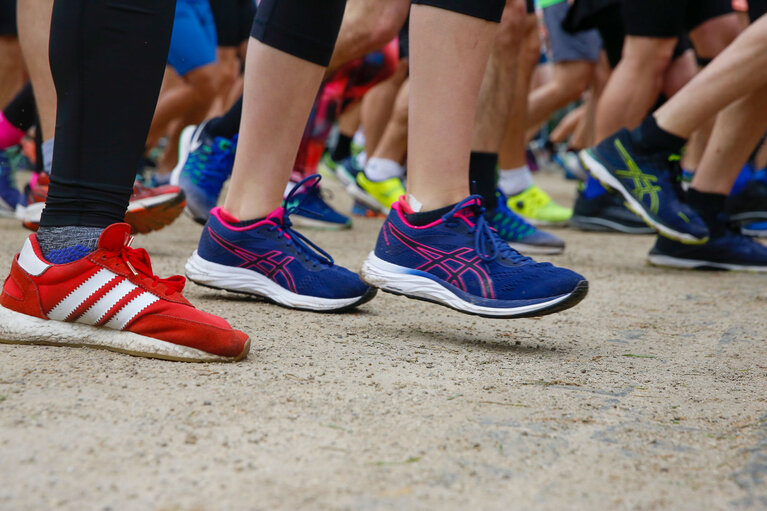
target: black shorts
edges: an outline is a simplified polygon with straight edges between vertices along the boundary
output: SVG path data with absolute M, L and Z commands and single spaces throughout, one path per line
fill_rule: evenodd
M 535 13 L 535 7 L 534 0 L 526 0 L 526 4 L 527 14 L 531 14 Z
M 682 33 L 693 30 L 708 20 L 733 12 L 731 0 L 622 0 L 621 5 L 624 24 L 627 35 L 644 37 L 665 38 L 677 37 Z
M 16 0 L 0 0 L 0 36 L 17 36 L 16 13 Z
M 752 22 L 754 21 L 766 13 L 767 13 L 767 0 L 748 0 L 749 12 L 749 16 Z
M 210 5 L 216 26 L 218 42 L 218 46 L 223 47 L 236 47 L 248 39 L 256 12 L 256 6 L 254 0 L 210 0 Z

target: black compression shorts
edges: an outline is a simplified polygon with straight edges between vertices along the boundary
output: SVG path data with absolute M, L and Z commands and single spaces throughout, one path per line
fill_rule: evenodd
M 733 12 L 731 0 L 622 0 L 621 4 L 624 23 L 627 35 L 644 37 L 665 38 L 677 37 L 681 34 L 696 28 L 706 21 Z
M 16 13 L 16 0 L 0 0 L 0 36 L 17 36 Z
M 530 14 L 534 14 L 535 12 L 535 7 L 534 0 L 526 0 L 526 5 L 527 13 Z
M 218 42 L 218 46 L 225 47 L 236 47 L 248 39 L 252 25 L 256 12 L 256 6 L 254 0 L 211 0 L 210 5 L 216 25 Z

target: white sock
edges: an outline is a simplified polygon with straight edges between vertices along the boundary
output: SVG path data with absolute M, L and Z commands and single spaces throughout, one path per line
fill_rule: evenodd
M 513 196 L 522 192 L 534 184 L 531 172 L 528 166 L 526 165 L 515 169 L 501 170 L 499 172 L 498 186 L 506 196 Z
M 382 158 L 370 158 L 367 162 L 364 169 L 365 176 L 372 181 L 382 181 L 397 177 L 403 177 L 405 173 L 405 168 L 395 161 Z

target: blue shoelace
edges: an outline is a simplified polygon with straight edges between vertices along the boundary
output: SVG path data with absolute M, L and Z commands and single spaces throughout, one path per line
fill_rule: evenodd
M 507 259 L 515 263 L 522 263 L 531 261 L 531 259 L 510 248 L 491 227 L 485 217 L 485 209 L 482 205 L 482 197 L 478 195 L 471 195 L 457 204 L 441 218 L 446 225 L 454 225 L 459 221 L 455 216 L 461 209 L 471 209 L 474 223 L 469 232 L 474 234 L 474 249 L 482 261 L 490 263 L 500 257 Z
M 318 186 L 322 176 L 315 174 L 302 180 L 296 184 L 283 201 L 284 212 L 282 225 L 275 225 L 268 230 L 279 232 L 286 240 L 288 246 L 295 245 L 298 253 L 303 255 L 306 262 L 311 262 L 314 267 L 319 265 L 334 266 L 334 260 L 330 255 L 297 231 L 293 230 L 289 217 L 300 209 L 301 205 L 315 190 L 319 191 Z M 294 197 L 305 184 L 308 188 L 308 193 L 297 199 L 290 205 Z

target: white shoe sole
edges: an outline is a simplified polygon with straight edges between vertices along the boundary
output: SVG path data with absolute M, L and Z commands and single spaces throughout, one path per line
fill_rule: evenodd
M 211 262 L 204 259 L 195 251 L 185 265 L 186 276 L 192 281 L 201 286 L 228 291 L 258 296 L 283 306 L 296 309 L 321 312 L 340 311 L 355 307 L 372 299 L 375 294 L 375 289 L 370 290 L 362 296 L 338 299 L 316 297 L 298 294 L 288 290 L 266 277 L 253 270 L 223 265 Z
M 767 272 L 767 266 L 752 266 L 722 263 L 718 263 L 700 260 L 678 258 L 669 256 L 649 254 L 648 259 L 649 263 L 654 266 L 666 267 L 680 269 L 709 269 L 733 271 L 755 272 L 760 273 Z
M 41 319 L 16 312 L 0 306 L 0 342 L 10 344 L 67 346 L 72 347 L 88 347 L 119 352 L 137 356 L 177 361 L 198 362 L 230 362 L 241 359 L 249 352 L 249 340 L 242 353 L 237 357 L 226 357 L 210 354 L 200 350 L 166 342 L 127 331 L 114 330 L 104 327 L 99 327 L 83 324 Z
M 602 165 L 599 161 L 592 157 L 588 150 L 584 149 L 578 153 L 585 167 L 589 169 L 590 173 L 605 186 L 620 193 L 629 209 L 640 217 L 643 221 L 665 237 L 686 244 L 702 244 L 706 242 L 708 238 L 699 239 L 689 234 L 676 231 L 658 222 L 651 217 L 629 191 L 625 189 L 618 179 L 611 175 L 607 168 Z
M 573 306 L 583 299 L 586 295 L 588 290 L 588 283 L 584 280 L 570 293 L 537 304 L 508 308 L 497 308 L 478 305 L 466 301 L 432 279 L 414 274 L 412 269 L 400 266 L 384 261 L 371 252 L 369 256 L 363 265 L 361 273 L 363 280 L 369 284 L 387 292 L 406 296 L 410 298 L 425 300 L 449 307 L 460 312 L 492 318 L 534 317 L 560 311 Z

